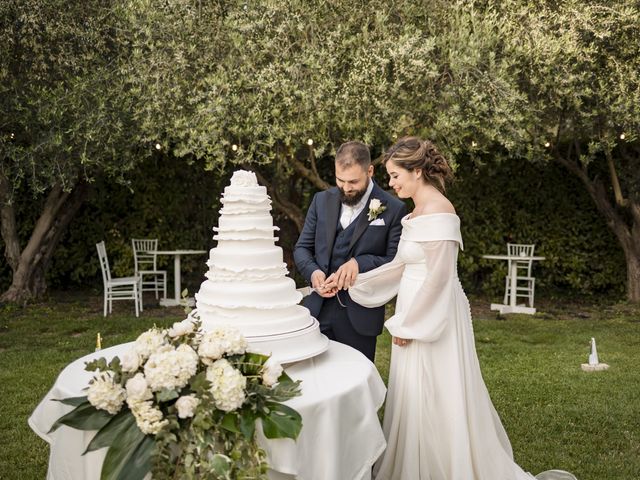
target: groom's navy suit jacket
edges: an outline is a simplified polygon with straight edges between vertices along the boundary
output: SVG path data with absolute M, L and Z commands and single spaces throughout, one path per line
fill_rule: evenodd
M 401 220 L 408 212 L 404 203 L 384 191 L 374 182 L 373 188 L 364 209 L 353 221 L 355 225 L 348 247 L 349 251 L 345 261 L 353 258 L 357 261 L 360 273 L 366 272 L 391 261 L 396 253 L 402 229 Z M 306 217 L 303 229 L 294 249 L 294 260 L 299 271 L 309 283 L 312 273 L 316 270 L 322 270 L 328 277 L 331 273 L 332 257 L 338 227 L 341 208 L 340 192 L 336 186 L 314 196 Z M 372 336 L 379 335 L 382 331 L 384 320 L 384 307 L 366 308 L 351 300 L 347 291 L 341 290 L 339 294 L 340 301 L 346 306 L 348 317 L 355 331 L 361 335 Z M 386 208 L 376 219 L 383 219 L 384 225 L 371 225 L 372 221 L 368 221 L 369 204 L 372 199 L 379 199 Z M 304 303 L 314 317 L 318 317 L 325 299 L 314 292 L 305 298 Z

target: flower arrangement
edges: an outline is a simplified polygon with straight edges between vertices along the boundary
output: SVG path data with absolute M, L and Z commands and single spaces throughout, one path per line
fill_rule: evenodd
M 382 204 L 380 200 L 376 198 L 370 200 L 368 214 L 368 221 L 372 221 L 376 219 L 380 214 L 386 210 L 386 206 Z
M 269 357 L 247 351 L 248 344 L 239 331 L 230 327 L 223 327 L 202 333 L 199 320 L 188 318 L 165 330 L 153 328 L 141 334 L 122 358 L 116 356 L 109 363 L 104 357 L 87 363 L 86 370 L 96 372 L 88 387 L 86 396 L 58 400 L 75 408 L 56 421 L 51 432 L 63 425 L 82 430 L 98 430 L 84 453 L 108 447 L 102 468 L 101 479 L 141 480 L 150 472 L 154 480 L 183 479 L 266 479 L 267 466 L 265 453 L 257 445 L 255 433 L 256 421 L 260 418 L 266 438 L 297 438 L 302 426 L 301 417 L 296 411 L 281 403 L 300 394 L 299 382 L 293 382 L 280 365 Z

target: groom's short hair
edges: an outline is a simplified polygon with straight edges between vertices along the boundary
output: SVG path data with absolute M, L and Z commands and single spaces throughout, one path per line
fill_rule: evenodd
M 343 168 L 347 168 L 356 164 L 359 165 L 366 170 L 371 163 L 371 158 L 369 149 L 367 145 L 359 141 L 350 141 L 342 144 L 338 149 L 336 153 L 335 162 Z

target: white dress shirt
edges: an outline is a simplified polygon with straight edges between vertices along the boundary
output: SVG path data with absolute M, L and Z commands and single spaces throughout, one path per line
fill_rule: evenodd
M 361 200 L 356 205 L 352 206 L 347 205 L 342 202 L 340 221 L 342 228 L 345 229 L 355 220 L 362 211 L 367 203 L 373 189 L 373 183 L 372 179 L 369 179 L 369 184 L 365 193 Z

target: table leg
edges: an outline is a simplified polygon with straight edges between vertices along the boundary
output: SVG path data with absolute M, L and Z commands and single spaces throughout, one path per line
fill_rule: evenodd
M 169 298 L 161 299 L 159 303 L 163 306 L 170 307 L 176 306 L 180 305 L 181 297 L 181 254 L 174 254 L 174 298 Z
M 512 308 L 516 307 L 516 290 L 517 284 L 516 280 L 517 270 L 517 263 L 515 260 L 511 262 L 510 281 L 510 290 L 511 294 L 509 300 L 509 304 Z
M 174 295 L 176 303 L 179 304 L 181 299 L 181 255 L 177 254 L 174 257 Z

